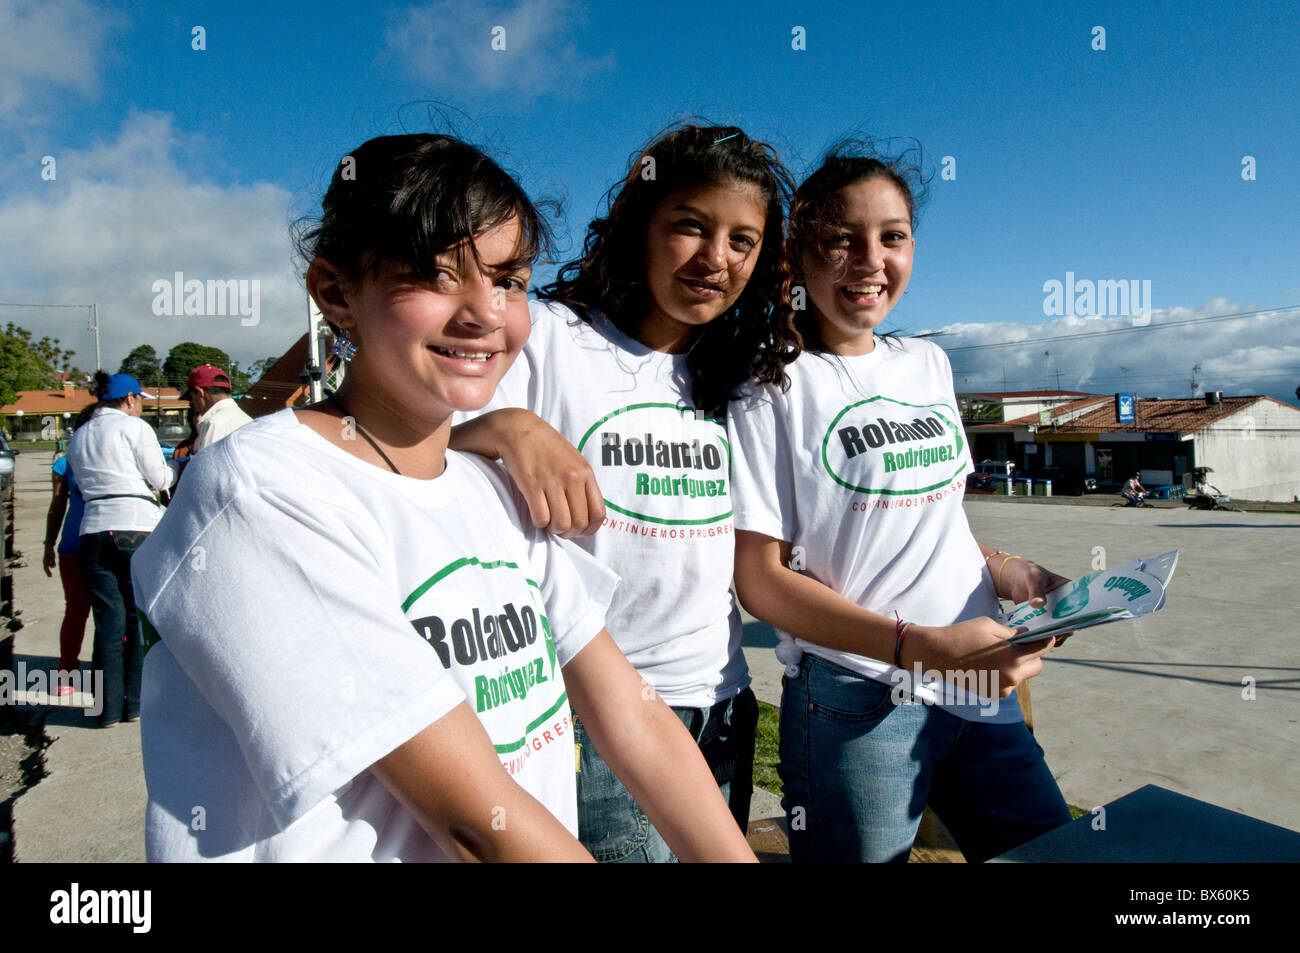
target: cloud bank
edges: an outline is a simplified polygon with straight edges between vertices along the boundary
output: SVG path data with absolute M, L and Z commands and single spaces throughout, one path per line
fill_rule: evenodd
M 305 292 L 295 274 L 288 235 L 290 192 L 268 182 L 221 186 L 191 178 L 176 157 L 201 144 L 201 140 L 178 129 L 171 115 L 137 112 L 127 117 L 114 140 L 57 155 L 56 177 L 0 202 L 0 234 L 7 235 L 6 254 L 0 258 L 0 284 L 7 302 L 98 304 L 104 366 L 114 372 L 125 355 L 138 344 L 152 344 L 162 357 L 174 344 L 188 340 L 219 347 L 244 364 L 282 351 L 305 330 Z M 260 312 L 256 325 L 237 315 L 155 315 L 155 281 L 172 280 L 178 271 L 188 279 L 258 281 Z M 89 313 L 72 310 L 30 310 L 7 307 L 0 309 L 0 322 L 12 321 L 42 336 L 56 337 L 78 353 L 73 363 L 90 371 L 94 362 L 93 336 L 87 330 Z
M 950 355 L 957 391 L 1068 389 L 1104 393 L 1131 391 L 1150 397 L 1195 396 L 1214 389 L 1231 395 L 1262 394 L 1295 403 L 1300 377 L 1300 337 L 1295 333 L 1300 311 L 1293 309 L 1244 314 L 1252 308 L 1218 297 L 1197 308 L 1180 307 L 1150 312 L 1149 321 L 1140 317 L 1063 317 L 1037 324 L 988 323 L 943 325 L 929 330 L 909 331 L 928 335 Z

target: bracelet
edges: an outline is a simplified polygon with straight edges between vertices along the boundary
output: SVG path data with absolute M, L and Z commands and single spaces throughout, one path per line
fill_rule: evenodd
M 1021 556 L 1006 556 L 1001 565 L 997 567 L 997 581 L 993 583 L 993 592 L 997 593 L 997 598 L 1002 598 L 1002 571 L 1011 560 L 1021 558 Z
M 894 666 L 901 669 L 901 649 L 906 630 L 911 626 L 912 622 L 904 622 L 898 615 L 897 611 L 895 611 L 896 619 L 896 640 L 894 656 Z

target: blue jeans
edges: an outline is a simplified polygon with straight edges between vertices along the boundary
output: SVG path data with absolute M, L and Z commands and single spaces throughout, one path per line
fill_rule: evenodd
M 90 595 L 95 628 L 92 659 L 92 669 L 103 672 L 103 694 L 100 724 L 105 727 L 139 715 L 142 662 L 142 646 L 130 572 L 130 557 L 149 534 L 145 532 L 104 531 L 81 536 L 78 555 Z
M 676 857 L 627 789 L 602 758 L 575 714 L 575 743 L 579 745 L 577 785 L 578 795 L 579 839 L 598 862 L 676 862 Z M 754 693 L 747 688 L 734 697 L 707 708 L 672 708 L 699 746 L 742 832 L 746 830 L 752 789 L 752 769 L 758 709 Z
M 1072 819 L 1038 745 L 1023 723 L 998 725 L 963 720 L 938 707 L 918 703 L 894 705 L 891 685 L 865 677 L 818 657 L 805 654 L 798 678 L 785 678 L 780 718 L 780 771 L 784 792 L 782 803 L 789 823 L 791 860 L 795 862 L 906 862 L 927 801 L 947 827 L 970 862 L 983 862 Z

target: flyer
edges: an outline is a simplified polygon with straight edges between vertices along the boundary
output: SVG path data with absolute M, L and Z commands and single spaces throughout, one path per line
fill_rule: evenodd
M 1115 568 L 1082 576 L 1047 594 L 1045 606 L 1035 608 L 1024 602 L 998 617 L 999 622 L 1013 628 L 1027 627 L 1028 631 L 1011 638 L 1011 642 L 1031 642 L 1097 625 L 1134 618 L 1160 610 L 1165 605 L 1167 588 L 1177 563 L 1180 551 L 1174 550 L 1158 556 L 1133 560 Z

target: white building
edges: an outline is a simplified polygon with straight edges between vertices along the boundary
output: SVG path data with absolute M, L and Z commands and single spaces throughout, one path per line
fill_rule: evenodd
M 967 429 L 977 461 L 984 456 L 1013 460 L 1021 473 L 1053 468 L 1094 476 L 1103 488 L 1115 488 L 1136 471 L 1146 487 L 1181 483 L 1182 475 L 1199 466 L 1212 469 L 1209 481 L 1230 496 L 1248 500 L 1290 502 L 1300 497 L 1300 408 L 1262 396 L 1226 397 L 1213 393 L 1194 399 L 1137 399 L 1133 422 L 1119 423 L 1115 397 L 1093 395 L 1050 407 L 1036 407 L 1033 413 L 998 423 L 969 424 Z

